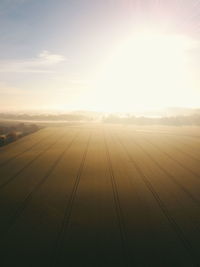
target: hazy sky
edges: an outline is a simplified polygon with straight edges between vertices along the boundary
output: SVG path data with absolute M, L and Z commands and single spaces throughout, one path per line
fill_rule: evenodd
M 30 109 L 82 109 L 105 110 L 134 110 L 138 108 L 158 108 L 164 106 L 200 106 L 200 0 L 195 0 L 0 0 L 0 110 Z

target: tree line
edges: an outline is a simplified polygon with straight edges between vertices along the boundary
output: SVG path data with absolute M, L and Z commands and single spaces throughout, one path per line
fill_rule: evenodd
M 0 124 L 0 146 L 2 146 L 8 144 L 17 140 L 22 137 L 37 131 L 41 128 L 35 124 L 28 124 L 20 123 L 18 124 Z
M 150 117 L 144 117 L 128 116 L 124 117 L 115 115 L 109 115 L 103 118 L 103 122 L 106 123 L 113 123 L 126 124 L 145 125 L 169 125 L 180 126 L 189 125 L 200 126 L 200 116 L 198 113 L 197 115 L 185 116 L 162 117 L 158 117 L 154 118 Z

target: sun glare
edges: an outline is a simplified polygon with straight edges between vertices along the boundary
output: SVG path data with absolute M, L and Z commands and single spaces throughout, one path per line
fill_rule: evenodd
M 187 104 L 187 91 L 189 87 L 189 74 L 187 54 L 194 44 L 192 40 L 184 36 L 164 34 L 155 33 L 155 32 L 144 31 L 136 33 L 125 41 L 118 45 L 104 65 L 97 80 L 96 89 L 95 93 L 99 104 L 99 109 L 110 111 L 131 111 L 141 109 L 158 108 L 175 105 L 183 105 Z

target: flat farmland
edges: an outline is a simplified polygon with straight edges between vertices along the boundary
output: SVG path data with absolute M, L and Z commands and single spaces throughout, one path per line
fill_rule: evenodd
M 94 124 L 93 123 L 67 126 L 47 127 L 0 149 L 0 266 L 81 266 L 85 267 L 96 266 L 156 266 L 160 267 L 183 266 L 200 266 L 200 128 L 194 127 L 129 126 Z

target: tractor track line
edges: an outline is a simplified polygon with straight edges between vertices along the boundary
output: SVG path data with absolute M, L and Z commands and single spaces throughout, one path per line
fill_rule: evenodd
M 80 181 L 85 164 L 86 159 L 88 152 L 89 146 L 91 139 L 91 134 L 90 134 L 86 145 L 80 165 L 79 169 L 78 170 L 74 184 L 65 209 L 64 218 L 63 218 L 60 230 L 58 234 L 57 240 L 55 245 L 55 249 L 53 262 L 53 266 L 58 266 L 59 258 L 63 248 L 63 244 L 65 239 L 65 234 L 67 231 L 69 227 L 70 220 L 75 199 L 76 197 L 77 191 Z
M 38 131 L 30 133 L 31 134 L 27 134 L 22 137 L 21 137 L 15 141 L 9 143 L 0 147 L 0 151 L 4 151 L 8 148 L 14 143 L 18 144 L 16 145 L 21 145 L 22 142 L 22 144 L 27 141 L 25 140 L 30 137 L 32 137 L 32 135 L 41 131 L 41 130 L 45 130 L 43 129 L 39 129 Z
M 137 170 L 141 177 L 144 183 L 153 196 L 164 215 L 167 219 L 171 226 L 173 230 L 176 234 L 178 238 L 184 246 L 185 248 L 188 252 L 191 258 L 194 267 L 200 266 L 196 259 L 197 257 L 196 253 L 193 251 L 191 243 L 188 241 L 184 234 L 184 233 L 176 222 L 172 215 L 171 216 L 169 211 L 166 206 L 160 198 L 159 195 L 154 188 L 152 184 L 147 177 L 140 168 L 136 162 L 130 154 L 126 147 L 121 141 L 118 137 L 118 140 L 121 145 L 124 149 L 129 159 L 133 164 L 136 170 Z M 195 262 L 194 260 L 195 258 Z
M 174 149 L 182 153 L 195 160 L 196 161 L 200 161 L 199 155 L 197 151 L 195 152 L 196 156 L 195 157 L 191 154 L 193 153 L 188 153 L 182 149 L 176 146 L 176 145 L 172 147 L 174 148 Z M 180 136 L 181 136 L 185 137 L 182 135 L 180 135 L 179 138 L 177 136 L 178 135 L 172 134 L 167 136 L 169 137 L 167 138 L 174 138 L 175 135 L 175 138 L 178 138 L 179 141 L 184 145 L 191 149 L 194 149 L 194 147 L 191 143 L 187 143 L 187 142 L 182 140 L 182 138 L 180 141 Z M 148 134 L 147 133 L 143 133 L 143 136 L 145 138 L 144 136 Z M 165 140 L 164 141 L 167 143 L 170 143 Z M 155 133 L 157 135 L 160 137 L 159 134 Z M 195 148 L 196 150 L 196 147 Z
M 196 161 L 200 162 L 200 158 L 198 158 L 189 153 L 182 149 L 176 146 L 173 146 L 174 149 L 178 151 L 178 152 L 183 154 L 192 159 L 195 161 Z M 167 144 L 171 144 L 165 140 L 164 142 Z
M 59 140 L 60 139 L 55 139 L 57 140 L 53 143 L 52 143 L 42 151 L 34 158 L 30 161 L 24 166 L 13 175 L 7 180 L 4 183 L 0 184 L 0 190 L 4 188 L 6 186 L 16 178 L 26 169 L 41 156 L 55 145 Z M 60 138 L 64 138 L 62 137 L 66 134 L 64 134 L 59 137 Z
M 184 150 L 180 148 L 175 145 L 173 145 L 173 149 L 174 149 L 180 153 L 181 153 L 194 160 L 200 162 L 200 158 L 198 158 L 189 153 Z M 166 144 L 170 144 L 171 145 L 169 141 L 164 140 L 164 141 Z M 147 138 L 143 136 L 144 140 L 145 138 L 147 142 L 147 139 L 149 143 L 150 143 L 148 139 Z
M 12 227 L 23 212 L 33 197 L 33 196 L 38 190 L 46 181 L 50 176 L 55 169 L 58 164 L 68 150 L 74 142 L 78 135 L 78 132 L 72 139 L 71 141 L 64 150 L 57 158 L 51 166 L 50 168 L 45 175 L 37 184 L 33 189 L 25 198 L 19 207 L 14 214 L 7 223 L 7 229 L 4 229 L 3 236 L 7 233 L 8 233 L 11 228 Z
M 178 188 L 180 187 L 183 192 L 199 207 L 200 207 L 200 200 L 193 196 L 193 195 L 185 186 L 180 183 L 179 182 L 174 176 L 163 167 L 162 166 L 155 158 L 151 156 L 151 154 L 144 149 L 139 143 L 134 141 L 134 142 L 139 148 L 142 151 L 148 156 L 151 161 L 153 161 L 156 166 L 168 177 L 176 184 Z M 147 139 L 146 142 L 148 142 Z
M 181 137 L 185 137 L 195 139 L 197 139 L 197 141 L 200 141 L 200 136 L 190 135 L 181 134 L 169 133 L 165 132 L 151 131 L 146 131 L 146 132 L 141 130 L 140 132 L 147 134 L 159 134 L 173 136 Z
M 110 175 L 111 183 L 113 194 L 113 196 L 115 207 L 117 218 L 120 234 L 121 243 L 122 247 L 123 257 L 126 262 L 128 259 L 128 266 L 131 266 L 129 260 L 129 255 L 128 253 L 129 249 L 127 246 L 127 241 L 125 227 L 123 217 L 123 212 L 121 207 L 119 195 L 118 191 L 118 187 L 116 182 L 116 178 L 115 177 L 112 163 L 108 146 L 105 134 L 105 131 L 104 134 L 104 142 L 106 151 L 106 155 L 108 166 L 109 173 Z
M 195 147 L 195 151 L 197 148 L 197 146 L 192 143 L 186 143 L 188 142 L 181 140 L 183 139 L 180 140 L 179 138 L 179 142 L 180 141 L 182 145 L 184 145 L 188 148 L 192 150 L 194 150 Z M 199 156 L 200 157 L 199 151 L 197 151 L 194 152 L 198 158 L 198 160 L 200 160 Z
M 190 173 L 198 179 L 200 178 L 200 175 L 184 165 L 184 164 L 179 161 L 175 159 L 168 153 L 164 151 L 158 146 L 154 143 L 153 143 L 143 136 L 143 140 L 144 139 L 159 151 L 164 154 L 174 162 L 175 162 L 184 169 Z
M 144 139 L 159 151 L 164 154 L 173 161 L 175 162 L 184 169 L 190 173 L 194 176 L 199 179 L 200 177 L 200 175 L 192 170 L 188 167 L 186 166 L 178 160 L 174 158 L 168 153 L 167 152 L 162 150 L 159 146 L 154 143 L 153 143 L 147 139 L 143 137 Z
M 35 147 L 36 146 L 43 142 L 45 139 L 50 137 L 55 134 L 51 134 L 49 135 L 48 135 L 42 138 L 31 146 L 23 151 L 22 151 L 14 156 L 8 159 L 1 163 L 0 162 L 0 167 L 7 165 L 9 163 L 15 159 L 19 157 L 25 153 L 29 151 Z
M 184 141 L 182 140 L 183 138 L 180 139 L 180 137 L 185 137 L 184 135 L 168 134 L 164 134 L 167 135 L 168 138 L 178 138 L 178 142 L 179 140 L 182 144 L 187 146 L 188 148 L 192 149 L 195 147 L 190 143 L 188 143 L 185 139 Z M 190 155 L 190 157 L 192 157 L 196 160 L 200 161 L 199 157 L 198 159 L 197 157 L 199 156 L 198 154 L 198 152 L 197 151 L 194 153 L 197 153 L 196 155 L 198 155 L 198 156 L 196 157 Z M 154 136 L 155 135 L 156 135 L 160 137 L 160 135 L 159 134 L 155 132 Z M 149 134 L 147 133 L 143 133 L 143 136 Z M 197 142 L 197 146 L 199 146 L 199 142 Z M 175 147 L 178 149 L 180 148 Z M 186 153 L 184 150 L 185 154 L 186 154 Z M 194 141 L 193 139 L 192 141 Z M 196 147 L 194 148 L 196 149 Z M 189 156 L 189 153 L 188 154 Z

